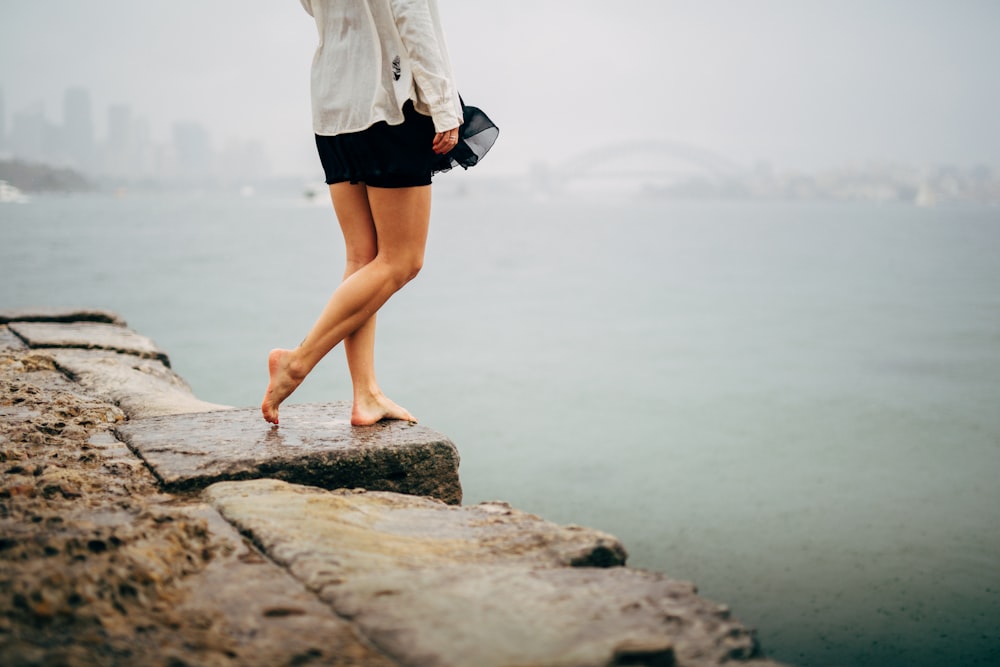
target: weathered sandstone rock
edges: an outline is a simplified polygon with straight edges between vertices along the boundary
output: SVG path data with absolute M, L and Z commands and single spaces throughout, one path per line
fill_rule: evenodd
M 159 349 L 152 340 L 120 325 L 100 322 L 32 322 L 19 321 L 9 323 L 8 327 L 32 348 L 67 348 L 100 349 L 121 352 L 144 358 L 159 360 L 169 368 L 169 360 L 165 352 Z
M 697 596 L 694 586 L 659 574 L 624 568 L 538 568 L 498 565 L 457 566 L 393 571 L 358 579 L 319 594 L 343 616 L 349 618 L 382 650 L 407 666 L 448 666 L 506 667 L 533 665 L 552 667 L 602 667 L 617 665 L 713 666 L 729 662 L 749 662 L 759 666 L 757 645 L 750 631 L 729 618 L 728 609 Z
M 434 497 L 455 505 L 461 501 L 461 487 L 458 475 L 459 456 L 456 447 L 445 436 L 421 425 L 398 421 L 387 421 L 365 427 L 350 426 L 350 403 L 338 403 L 282 406 L 282 426 L 274 428 L 265 422 L 256 408 L 132 420 L 116 428 L 116 434 L 147 463 L 169 491 L 200 489 L 217 481 L 269 477 L 326 488 L 357 487 Z
M 120 661 L 132 655 L 132 664 L 158 664 L 153 658 L 196 638 L 199 629 L 171 611 L 176 583 L 200 569 L 212 556 L 213 546 L 200 523 L 150 506 L 145 499 L 157 490 L 147 470 L 140 466 L 130 475 L 90 445 L 88 438 L 124 417 L 119 408 L 65 389 L 74 386 L 43 356 L 29 352 L 18 355 L 0 354 L 0 408 L 5 412 L 0 428 L 0 665 L 72 665 L 127 664 Z
M 359 633 L 354 625 L 339 616 L 283 568 L 264 557 L 244 539 L 211 507 L 201 505 L 184 509 L 189 516 L 203 519 L 219 548 L 214 558 L 199 572 L 184 579 L 178 588 L 183 600 L 176 609 L 178 614 L 196 618 L 211 618 L 213 635 L 227 638 L 234 665 L 268 667 L 276 665 L 356 665 L 360 667 L 397 667 L 398 663 L 388 658 Z
M 120 408 L 87 395 L 86 390 L 56 369 L 47 351 L 0 352 L 0 666 L 9 667 L 122 665 L 130 667 L 319 665 L 330 667 L 397 666 L 282 568 L 265 558 L 211 508 L 163 494 L 147 467 L 107 431 L 109 424 L 125 419 Z
M 575 667 L 618 665 L 716 665 L 726 661 L 757 661 L 757 646 L 750 632 L 730 617 L 727 609 L 697 597 L 694 586 L 656 574 L 623 568 L 624 550 L 614 537 L 589 529 L 559 526 L 496 502 L 458 509 L 426 499 L 387 493 L 326 491 L 269 480 L 215 483 L 204 494 L 223 515 L 340 614 L 352 620 L 380 649 L 403 665 L 415 667 L 541 665 Z
M 281 562 L 300 564 L 334 546 L 338 553 L 335 580 L 340 581 L 349 576 L 380 575 L 388 570 L 475 564 L 516 563 L 548 567 L 624 565 L 626 550 L 616 538 L 600 531 L 574 526 L 561 526 L 497 501 L 469 507 L 454 507 L 433 499 L 393 493 L 343 490 L 331 491 L 270 479 L 222 483 L 211 485 L 204 494 L 229 520 L 245 531 L 250 531 L 267 552 Z M 313 589 L 322 590 L 331 582 L 303 574 Z

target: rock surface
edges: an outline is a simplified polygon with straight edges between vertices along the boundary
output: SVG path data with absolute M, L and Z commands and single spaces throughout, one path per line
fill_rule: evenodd
M 126 328 L 123 320 L 115 313 L 100 310 L 43 308 L 43 309 L 0 310 L 0 339 L 0 351 L 19 351 L 29 348 L 50 350 L 47 357 L 55 362 L 57 368 L 87 390 L 88 394 L 119 406 L 129 418 L 230 409 L 226 406 L 206 402 L 196 398 L 187 383 L 170 369 L 167 355 L 148 338 Z
M 272 557 L 295 568 L 334 546 L 336 553 L 336 572 L 319 566 L 320 575 L 301 573 L 313 589 L 322 590 L 330 583 L 324 576 L 341 583 L 345 577 L 383 574 L 388 570 L 475 564 L 517 563 L 543 567 L 624 565 L 626 550 L 615 537 L 595 530 L 574 526 L 561 526 L 495 501 L 469 507 L 454 507 L 432 499 L 385 492 L 339 490 L 331 491 L 269 479 L 218 483 L 207 488 L 204 495 L 230 522 L 251 535 Z
M 217 481 L 269 477 L 326 488 L 355 487 L 429 496 L 454 504 L 461 502 L 461 487 L 458 474 L 459 456 L 456 447 L 445 436 L 421 425 L 398 421 L 387 421 L 366 427 L 350 426 L 350 403 L 340 403 L 283 406 L 281 427 L 267 426 L 256 408 L 197 414 L 137 419 L 116 427 L 116 434 L 144 459 L 169 491 L 197 490 Z
M 591 529 L 559 526 L 496 502 L 461 508 L 401 494 L 320 490 L 269 479 L 215 484 L 204 493 L 221 514 L 343 616 L 352 620 L 383 652 L 411 667 L 557 665 L 578 667 L 616 665 L 716 665 L 729 660 L 756 661 L 759 652 L 752 634 L 729 616 L 728 609 L 697 597 L 694 586 L 657 574 L 622 568 L 626 552 L 615 538 Z
M 204 412 L 231 409 L 227 406 L 210 403 L 196 398 L 187 384 L 175 373 L 158 360 L 148 359 L 124 353 L 102 350 L 66 349 L 52 349 L 47 351 L 59 369 L 70 376 L 91 394 L 119 406 L 129 418 L 134 418 Z
M 49 322 L 17 321 L 8 323 L 8 328 L 33 348 L 67 348 L 100 349 L 126 353 L 140 357 L 158 360 L 169 368 L 169 360 L 165 352 L 159 349 L 152 340 L 120 325 L 100 322 Z
M 269 667 L 275 665 L 304 665 L 398 667 L 280 566 L 266 559 L 211 508 L 199 503 L 184 503 L 162 493 L 153 475 L 127 448 L 110 434 L 109 427 L 126 419 L 120 408 L 92 396 L 58 370 L 48 352 L 0 350 L 0 664 L 5 667 L 125 665 L 143 667 L 191 665 Z
M 175 609 L 180 615 L 211 620 L 213 633 L 228 640 L 228 650 L 234 654 L 233 665 L 359 665 L 375 667 L 395 667 L 399 664 L 388 658 L 359 633 L 355 626 L 336 614 L 283 568 L 264 557 L 213 509 L 205 505 L 189 508 L 190 515 L 204 520 L 216 542 L 222 545 L 218 554 L 197 575 L 186 578 L 177 588 L 185 600 Z
M 181 487 L 197 487 L 220 475 L 241 478 L 266 474 L 334 486 L 388 488 L 460 502 L 457 449 L 441 435 L 420 426 L 395 422 L 360 428 L 348 426 L 349 405 L 283 406 L 281 428 L 264 425 L 256 409 L 202 412 L 221 407 L 199 401 L 180 378 L 141 345 L 102 346 L 65 332 L 49 335 L 33 321 L 72 315 L 18 311 L 12 323 L 0 325 L 0 665 L 250 666 L 307 665 L 394 667 L 457 666 L 717 665 L 726 662 L 774 665 L 759 656 L 753 636 L 722 607 L 698 598 L 692 585 L 624 567 L 625 550 L 615 537 L 589 529 L 556 525 L 498 502 L 460 508 L 434 499 L 372 491 L 328 490 L 271 479 L 219 482 L 198 496 L 170 494 L 133 450 L 172 469 Z M 110 314 L 103 326 L 125 331 L 119 317 Z M 43 347 L 58 339 L 75 349 Z

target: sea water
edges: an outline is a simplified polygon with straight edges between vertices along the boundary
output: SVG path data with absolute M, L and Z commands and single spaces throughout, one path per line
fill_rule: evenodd
M 693 581 L 705 597 L 730 604 L 736 616 L 757 629 L 767 653 L 799 665 L 961 665 L 1000 664 L 1000 211 L 994 208 L 825 203 L 735 203 L 479 194 L 436 198 L 424 270 L 379 313 L 377 368 L 385 392 L 459 445 L 466 503 L 499 498 L 555 521 L 588 525 L 619 535 L 630 551 L 630 564 Z M 265 388 L 267 351 L 299 343 L 341 278 L 344 251 L 332 210 L 289 193 L 270 196 L 168 195 L 42 197 L 0 208 L 0 306 L 69 305 L 112 308 L 161 346 L 201 399 L 238 406 L 257 406 Z M 338 349 L 315 370 L 291 402 L 349 400 L 347 367 Z

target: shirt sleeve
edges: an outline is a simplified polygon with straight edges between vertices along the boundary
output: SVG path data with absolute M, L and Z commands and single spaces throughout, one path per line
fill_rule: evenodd
M 312 0 L 301 0 L 301 4 L 302 4 L 305 10 L 310 16 L 314 15 L 312 7 Z
M 440 33 L 430 9 L 428 0 L 391 0 L 392 11 L 401 40 L 409 58 L 414 80 L 421 97 L 430 109 L 436 131 L 442 132 L 459 126 L 462 121 L 461 112 L 456 103 L 458 97 L 451 74 L 445 46 L 440 43 Z

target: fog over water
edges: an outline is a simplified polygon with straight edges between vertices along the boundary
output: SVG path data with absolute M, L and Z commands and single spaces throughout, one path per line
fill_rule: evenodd
M 601 0 L 439 0 L 460 87 L 466 99 L 485 108 L 502 127 L 502 139 L 489 159 L 492 172 L 520 172 L 536 161 L 560 162 L 594 146 L 647 138 L 685 142 L 724 155 L 744 166 L 763 159 L 782 167 L 814 168 L 872 159 L 922 164 L 1000 164 L 1000 135 L 992 125 L 1000 115 L 1000 81 L 993 68 L 1000 59 L 1000 4 L 989 0 L 849 0 L 841 2 L 762 0 L 757 2 Z M 98 136 L 106 132 L 106 107 L 124 102 L 149 121 L 154 139 L 167 140 L 172 122 L 188 119 L 204 123 L 218 146 L 232 137 L 262 141 L 276 173 L 308 173 L 316 168 L 310 140 L 308 73 L 316 30 L 296 0 L 130 1 L 122 0 L 5 0 L 0 6 L 0 81 L 8 116 L 41 103 L 51 121 L 59 122 L 65 88 L 78 85 L 91 90 Z

